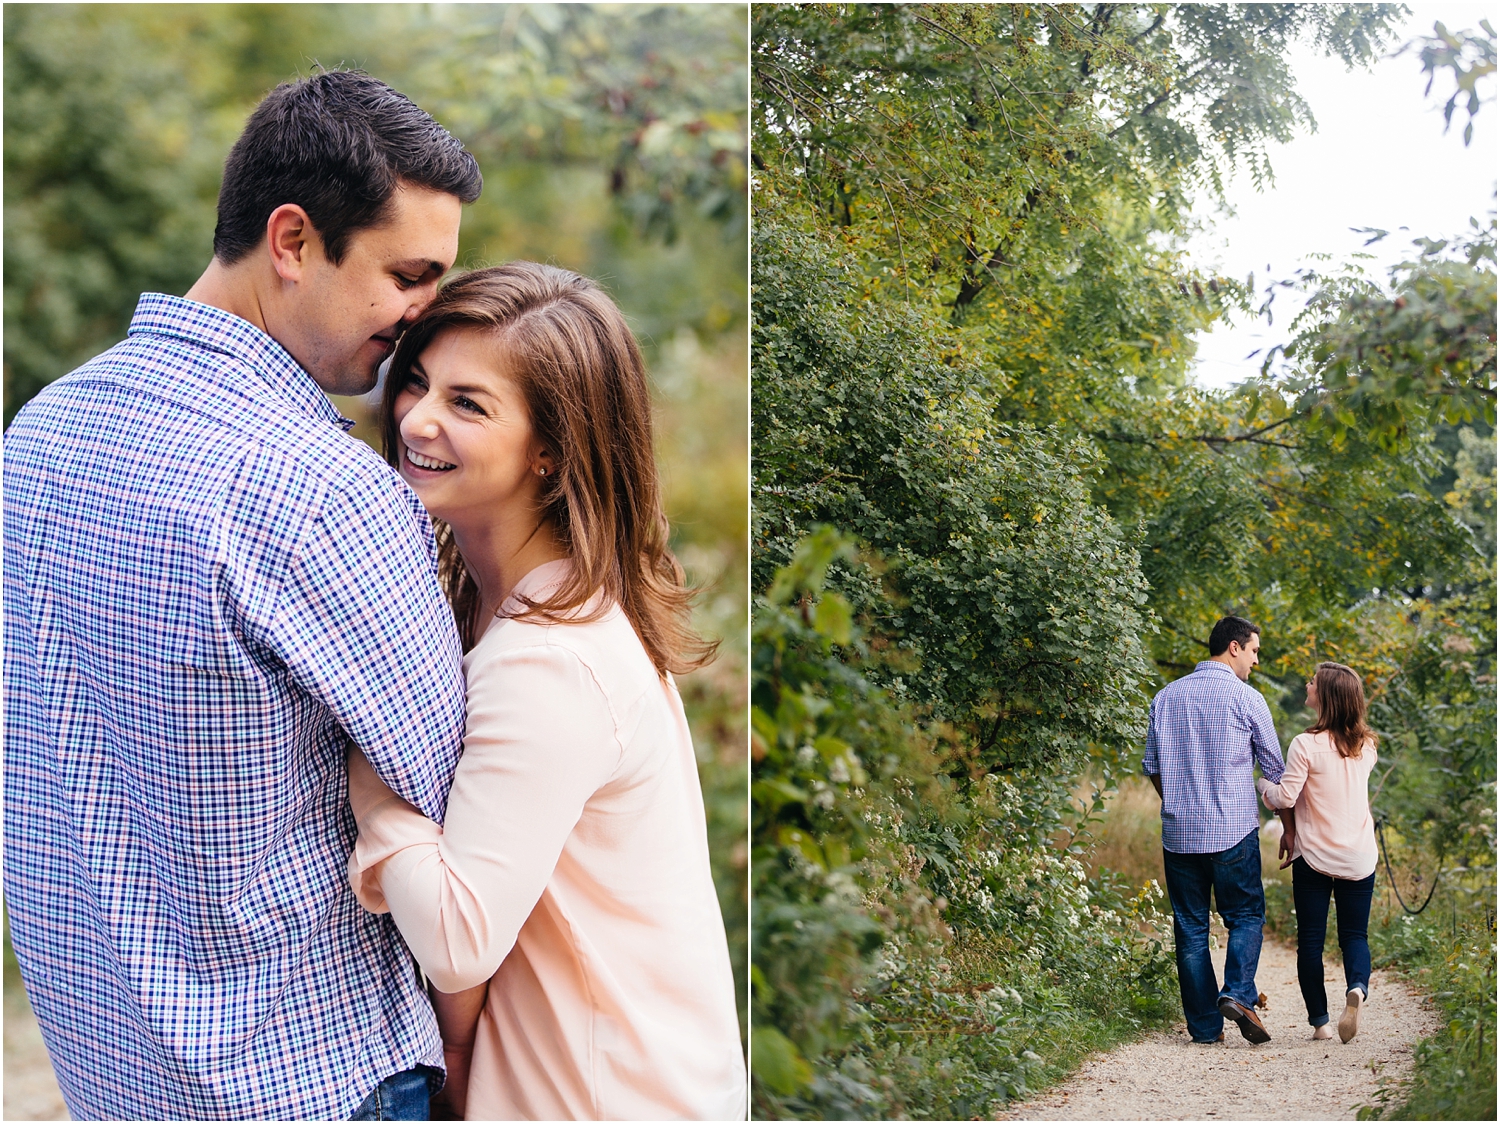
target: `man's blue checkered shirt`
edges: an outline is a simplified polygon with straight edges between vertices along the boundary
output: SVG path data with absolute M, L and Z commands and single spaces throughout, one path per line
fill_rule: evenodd
M 1199 661 L 1193 672 L 1169 684 L 1152 700 L 1143 769 L 1147 775 L 1159 775 L 1162 786 L 1162 841 L 1164 849 L 1175 853 L 1202 854 L 1227 850 L 1260 826 L 1253 771 L 1257 763 L 1266 779 L 1278 784 L 1285 766 L 1268 704 L 1259 692 L 1242 681 L 1222 661 Z
M 75 1119 L 346 1118 L 384 1077 L 420 1063 L 442 1065 L 435 1020 L 394 924 L 357 906 L 345 874 L 355 830 L 346 802 L 345 735 L 359 743 L 387 784 L 439 821 L 461 744 L 463 705 L 459 642 L 436 580 L 432 529 L 417 499 L 373 451 L 346 434 L 347 423 L 285 350 L 249 322 L 196 302 L 150 293 L 141 298 L 127 340 L 42 391 L 8 429 L 4 477 L 5 891 L 15 951 L 68 1107 Z

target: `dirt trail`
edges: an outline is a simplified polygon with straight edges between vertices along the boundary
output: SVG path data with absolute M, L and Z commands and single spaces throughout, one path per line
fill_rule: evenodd
M 1157 1032 L 1138 1042 L 1089 1059 L 1071 1079 L 1002 1115 L 1001 1119 L 1148 1120 L 1353 1120 L 1357 1105 L 1372 1101 L 1381 1077 L 1399 1076 L 1409 1070 L 1414 1042 L 1437 1031 L 1441 1021 L 1430 1003 L 1391 975 L 1377 970 L 1372 976 L 1371 997 L 1362 1014 L 1357 1036 L 1346 1046 L 1337 1039 L 1313 1042 L 1296 976 L 1295 949 L 1268 938 L 1263 948 L 1256 981 L 1268 1000 L 1268 1009 L 1259 1013 L 1273 1039 L 1254 1047 L 1228 1022 L 1223 1044 L 1205 1046 L 1192 1043 L 1180 1023 L 1175 1033 Z M 1325 961 L 1325 976 L 1334 1027 L 1343 1009 L 1343 968 Z M 1223 973 L 1223 931 L 1213 956 L 1219 979 Z
M 50 1064 L 36 1020 L 19 986 L 11 987 L 8 980 L 4 998 L 3 1059 L 3 1120 L 70 1120 L 69 1116 Z

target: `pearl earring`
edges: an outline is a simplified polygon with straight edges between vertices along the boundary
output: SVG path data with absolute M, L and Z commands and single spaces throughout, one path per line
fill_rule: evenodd
M 538 469 L 539 475 L 545 476 L 547 471 L 544 466 Z

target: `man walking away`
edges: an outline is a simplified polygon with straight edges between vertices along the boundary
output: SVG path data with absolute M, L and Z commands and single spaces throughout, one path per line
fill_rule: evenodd
M 19 965 L 69 1110 L 75 1119 L 333 1119 L 364 1115 L 423 1119 L 443 1055 L 431 1008 L 391 919 L 360 909 L 344 869 L 356 833 L 346 800 L 346 744 L 351 737 L 395 792 L 441 821 L 463 731 L 463 689 L 457 631 L 436 579 L 432 528 L 419 502 L 323 396 L 368 392 L 400 329 L 428 304 L 456 254 L 461 204 L 479 196 L 480 169 L 458 142 L 402 94 L 359 72 L 327 72 L 275 89 L 256 110 L 226 161 L 211 265 L 186 297 L 143 294 L 126 340 L 40 392 L 9 427 L 4 477 L 5 893 Z
M 1221 1041 L 1225 1017 L 1237 1022 L 1243 1037 L 1255 1044 L 1270 1040 L 1254 1010 L 1259 991 L 1255 982 L 1265 920 L 1254 765 L 1274 784 L 1285 768 L 1266 699 L 1246 681 L 1259 660 L 1259 627 L 1233 615 L 1216 622 L 1209 639 L 1210 658 L 1159 692 L 1152 701 L 1143 767 L 1161 797 L 1163 859 L 1168 896 L 1172 904 L 1179 985 L 1189 1033 L 1195 1043 Z M 1218 986 L 1209 952 L 1210 894 L 1229 932 L 1223 988 Z M 1291 837 L 1292 825 L 1287 819 L 1283 848 Z

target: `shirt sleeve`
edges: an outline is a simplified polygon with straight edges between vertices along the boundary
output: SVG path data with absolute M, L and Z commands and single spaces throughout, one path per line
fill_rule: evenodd
M 540 897 L 588 800 L 618 767 L 621 752 L 612 713 L 590 670 L 574 654 L 553 645 L 536 645 L 470 664 L 468 726 L 443 828 L 388 791 L 356 754 L 350 756 L 350 797 L 360 832 L 350 864 L 350 881 L 360 902 L 375 913 L 388 910 L 428 977 L 439 990 L 450 993 L 478 985 L 495 974 Z
M 1142 765 L 1142 771 L 1144 775 L 1153 776 L 1158 774 L 1160 770 L 1155 718 L 1156 700 L 1153 698 L 1148 711 L 1148 721 L 1145 750 Z
M 1280 782 L 1285 767 L 1279 741 L 1269 707 L 1260 692 L 1247 686 L 1247 699 L 1251 732 L 1251 746 L 1254 759 L 1264 777 L 1272 783 Z
M 436 579 L 434 550 L 425 513 L 407 504 L 396 481 L 357 479 L 332 492 L 321 512 L 309 522 L 286 573 L 268 641 L 297 685 L 326 706 L 393 790 L 439 822 L 444 818 L 448 789 L 460 751 L 463 723 L 463 683 L 460 646 L 452 615 Z
M 1273 810 L 1285 810 L 1293 807 L 1301 793 L 1309 775 L 1309 759 L 1300 736 L 1293 740 L 1289 747 L 1285 767 L 1277 784 L 1263 776 L 1257 780 L 1257 788 L 1266 806 Z

